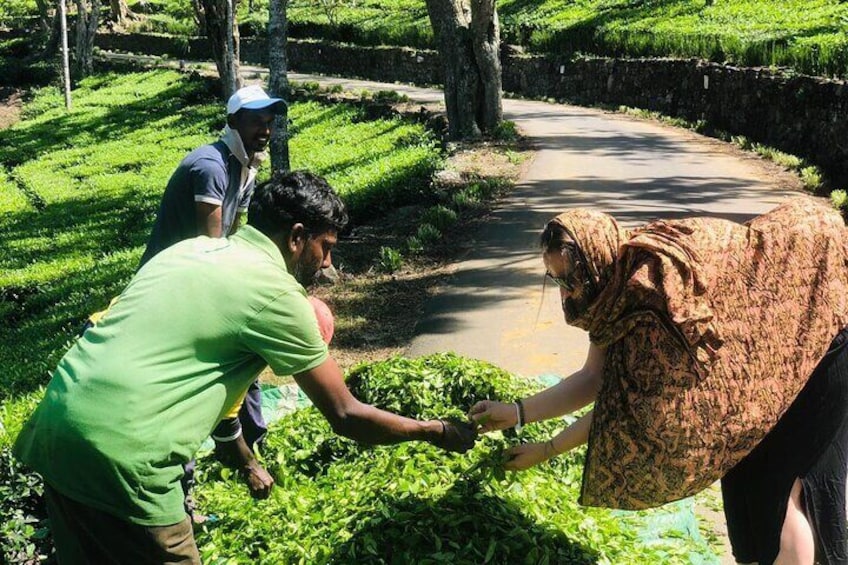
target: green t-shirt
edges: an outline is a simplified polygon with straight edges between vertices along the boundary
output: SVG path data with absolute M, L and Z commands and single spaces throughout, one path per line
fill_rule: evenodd
M 82 503 L 145 526 L 174 524 L 185 518 L 180 480 L 185 464 L 223 416 L 267 364 L 278 374 L 291 376 L 324 363 L 328 353 L 304 289 L 288 272 L 279 250 L 267 237 L 248 225 L 230 239 L 196 238 L 178 243 L 158 255 L 140 270 L 97 326 L 88 330 L 61 360 L 36 411 L 20 433 L 14 453 L 61 493 Z

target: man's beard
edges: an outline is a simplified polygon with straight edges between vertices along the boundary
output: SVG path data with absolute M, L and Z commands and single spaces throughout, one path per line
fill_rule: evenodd
M 314 283 L 320 270 L 320 266 L 317 266 L 313 263 L 304 261 L 303 257 L 295 265 L 293 276 L 303 287 L 307 288 Z

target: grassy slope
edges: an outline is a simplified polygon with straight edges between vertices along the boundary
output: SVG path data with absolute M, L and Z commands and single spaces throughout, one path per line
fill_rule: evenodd
M 87 314 L 102 307 L 118 292 L 134 272 L 167 179 L 180 159 L 189 151 L 216 138 L 223 124 L 222 107 L 207 94 L 205 84 L 169 71 L 153 71 L 145 74 L 105 75 L 88 79 L 74 94 L 74 110 L 65 113 L 60 95 L 52 89 L 42 90 L 26 108 L 27 119 L 0 134 L 0 334 L 0 365 L 5 370 L 0 383 L 0 421 L 14 430 L 16 417 L 2 417 L 3 403 L 32 394 L 43 383 Z M 295 126 L 291 147 L 294 168 L 307 168 L 326 176 L 360 216 L 380 203 L 385 206 L 418 196 L 414 190 L 441 160 L 433 138 L 422 127 L 395 120 L 362 121 L 357 110 L 344 105 L 326 106 L 312 102 L 293 104 L 289 116 Z
M 754 0 L 717 0 L 713 6 L 705 6 L 704 0 L 671 0 L 647 2 L 628 0 L 546 0 L 542 2 L 523 0 L 502 0 L 498 5 L 504 40 L 541 51 L 566 52 L 575 51 L 598 55 L 694 56 L 751 65 L 789 65 L 809 73 L 845 75 L 848 68 L 848 5 L 837 0 L 790 0 L 781 2 Z M 411 0 L 366 0 L 352 8 L 340 8 L 334 16 L 338 23 L 333 32 L 344 38 L 345 34 L 355 41 L 420 46 L 431 44 L 432 36 L 423 2 Z M 289 9 L 290 19 L 294 25 L 328 26 L 327 16 L 312 5 L 295 2 Z

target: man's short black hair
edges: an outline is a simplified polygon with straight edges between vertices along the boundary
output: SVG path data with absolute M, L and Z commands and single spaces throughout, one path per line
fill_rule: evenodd
M 288 232 L 295 223 L 302 223 L 310 234 L 320 234 L 331 230 L 340 231 L 347 225 L 348 215 L 344 204 L 326 180 L 319 176 L 306 171 L 290 171 L 276 174 L 268 181 L 256 187 L 248 209 L 248 224 L 270 237 L 281 232 Z

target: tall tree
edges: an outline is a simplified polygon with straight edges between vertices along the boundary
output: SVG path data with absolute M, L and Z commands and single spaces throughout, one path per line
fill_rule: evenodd
M 269 88 L 271 96 L 289 99 L 289 85 L 287 77 L 287 0 L 270 0 L 269 7 L 268 41 L 269 49 Z M 270 143 L 271 164 L 273 172 L 290 170 L 290 164 L 287 124 L 287 108 L 275 118 L 275 124 Z
M 502 119 L 501 67 L 499 58 L 500 32 L 494 0 L 425 0 L 436 40 L 444 72 L 444 90 L 450 137 L 454 139 L 478 138 L 483 133 L 492 131 Z
M 77 12 L 74 70 L 74 75 L 78 78 L 86 77 L 93 72 L 93 51 L 95 35 L 99 22 L 101 7 L 101 0 L 75 0 Z
M 242 86 L 242 79 L 240 75 L 239 50 L 239 37 L 235 14 L 237 13 L 239 0 L 199 0 L 203 10 L 203 19 L 221 81 L 225 98 L 229 98 L 232 93 Z

